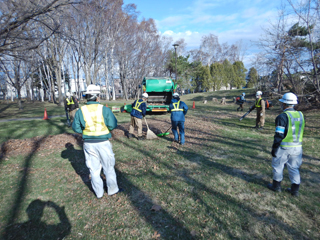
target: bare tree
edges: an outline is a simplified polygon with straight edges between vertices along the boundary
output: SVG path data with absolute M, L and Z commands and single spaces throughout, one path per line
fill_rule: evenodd
M 64 6 L 78 2 L 77 0 L 72 1 L 68 0 L 22 0 L 18 1 L 12 0 L 0 0 L 0 55 L 4 54 L 14 56 L 22 56 L 18 54 L 18 52 L 25 51 L 37 48 L 42 42 L 46 40 L 59 29 L 59 24 L 54 19 L 55 13 Z M 42 31 L 47 30 L 47 34 L 44 35 L 38 31 L 40 29 Z
M 21 101 L 22 98 L 21 93 L 22 88 L 30 77 L 31 77 L 32 73 L 32 62 L 29 62 L 22 60 L 22 55 L 20 59 L 11 57 L 5 57 L 7 58 L 2 57 L 0 60 L 0 69 L 6 74 L 7 78 L 7 83 L 16 89 L 18 97 L 18 104 L 19 110 L 22 110 L 22 106 Z M 20 52 L 20 55 L 21 54 L 25 57 L 27 53 Z M 16 56 L 18 56 L 18 53 L 16 53 Z

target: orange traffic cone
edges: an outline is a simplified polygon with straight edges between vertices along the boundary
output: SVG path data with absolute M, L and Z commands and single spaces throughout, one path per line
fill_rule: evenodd
M 126 112 L 125 107 L 123 111 L 125 114 Z M 124 103 L 124 106 L 126 106 L 126 103 Z
M 192 109 L 195 109 L 195 101 L 193 101 L 193 104 Z
M 106 106 L 107 107 L 108 107 L 107 103 Z
M 48 120 L 49 118 L 48 117 L 46 108 L 45 107 L 44 116 L 43 120 Z

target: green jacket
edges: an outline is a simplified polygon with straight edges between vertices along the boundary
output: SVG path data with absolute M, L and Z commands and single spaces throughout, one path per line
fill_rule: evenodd
M 102 111 L 103 111 L 104 122 L 110 131 L 117 127 L 117 120 L 114 115 L 110 109 L 104 106 Z M 85 122 L 81 109 L 80 109 L 76 112 L 75 117 L 72 126 L 73 131 L 77 133 L 81 133 L 82 134 L 85 127 L 86 122 Z M 92 136 L 82 135 L 83 140 L 88 142 L 90 141 L 94 142 L 99 141 L 104 141 L 109 139 L 112 137 L 111 133 L 107 133 L 109 134 L 98 136 Z M 90 104 L 99 104 L 99 102 L 94 102 L 90 101 L 92 102 L 87 102 L 88 106 Z

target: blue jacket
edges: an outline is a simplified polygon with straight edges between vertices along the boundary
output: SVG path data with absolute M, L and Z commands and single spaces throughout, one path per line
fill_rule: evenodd
M 188 110 L 188 106 L 182 101 L 181 102 L 179 97 L 178 99 L 174 98 L 173 98 L 171 101 L 169 108 L 169 109 L 171 112 L 171 120 L 174 121 L 185 121 L 185 116 Z M 179 106 L 178 107 L 179 109 L 183 109 L 183 111 L 172 111 L 172 109 L 174 109 L 173 103 L 177 103 L 179 100 L 180 102 Z
M 142 117 L 146 115 L 146 103 L 141 99 L 134 101 L 134 104 L 133 102 L 132 107 L 131 116 L 141 119 L 142 119 Z M 138 108 L 139 110 L 134 109 L 135 106 L 137 101 L 139 102 L 137 103 L 141 103 L 139 107 Z
M 107 127 L 110 131 L 117 127 L 117 120 L 114 115 L 110 109 L 104 106 L 103 107 L 103 114 L 104 122 Z M 80 109 L 76 112 L 75 117 L 72 126 L 73 131 L 77 133 L 82 133 L 85 128 L 86 123 L 83 116 L 81 109 Z M 111 133 L 107 133 L 109 134 L 98 136 L 88 136 L 84 135 L 82 136 L 84 141 L 103 141 L 107 140 L 112 137 Z M 99 102 L 95 102 L 91 101 L 86 103 L 89 105 L 90 104 L 99 104 Z

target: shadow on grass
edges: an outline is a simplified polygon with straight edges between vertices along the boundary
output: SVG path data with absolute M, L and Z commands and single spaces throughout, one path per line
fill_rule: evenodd
M 243 239 L 242 237 L 238 237 L 229 230 L 230 226 L 227 222 L 223 221 L 224 215 L 219 214 L 217 210 L 215 209 L 218 206 L 232 212 L 242 220 L 239 224 L 242 230 L 252 237 L 261 238 L 261 235 L 256 234 L 249 231 L 249 226 L 252 222 L 256 223 L 259 222 L 263 226 L 270 226 L 271 230 L 275 226 L 279 229 L 283 230 L 289 235 L 296 239 L 308 239 L 308 237 L 299 230 L 294 228 L 288 224 L 283 223 L 283 221 L 277 219 L 266 212 L 262 213 L 258 213 L 256 209 L 252 208 L 250 205 L 237 200 L 230 196 L 222 193 L 206 186 L 206 185 L 191 177 L 190 174 L 185 174 L 183 170 L 179 170 L 173 169 L 170 165 L 166 165 L 169 169 L 176 170 L 176 174 L 182 176 L 186 182 L 187 182 L 195 189 L 190 192 L 185 193 L 184 191 L 180 190 L 181 193 L 186 195 L 191 198 L 196 202 L 205 207 L 205 211 L 208 215 L 212 215 L 211 220 L 217 224 L 220 228 L 227 232 L 227 235 L 232 239 Z M 214 203 L 215 208 L 211 206 L 203 199 L 203 192 L 211 195 Z M 266 233 L 262 233 L 266 239 L 276 238 L 276 236 L 272 236 L 267 231 Z M 153 176 L 159 179 L 159 180 L 163 180 L 163 177 L 159 176 L 153 173 Z M 168 185 L 173 188 L 175 186 Z
M 8 240 L 10 239 L 14 240 L 23 239 L 40 239 L 53 240 L 62 239 L 71 233 L 71 225 L 65 211 L 64 207 L 60 207 L 56 204 L 54 202 L 48 201 L 45 202 L 38 199 L 32 201 L 29 205 L 26 210 L 29 220 L 25 222 L 13 224 L 8 226 L 5 231 L 5 237 L 4 239 Z M 57 224 L 47 224 L 41 220 L 43 214 L 46 207 L 54 209 L 59 218 L 60 222 Z
M 149 197 L 132 183 L 129 179 L 126 174 L 119 172 L 119 181 L 125 189 L 129 188 L 127 189 L 133 194 L 129 196 L 133 204 L 138 210 L 140 215 L 146 219 L 153 227 L 156 230 L 160 233 L 165 233 L 170 235 L 174 233 L 168 232 L 169 231 L 173 231 L 177 232 L 182 231 L 179 236 L 185 239 L 188 239 L 192 237 L 190 231 L 186 231 L 182 226 L 183 226 L 180 220 L 175 218 L 171 216 L 166 212 L 160 217 L 165 218 L 157 221 L 153 221 L 155 220 L 150 210 L 152 206 L 152 199 Z M 199 156 L 201 157 L 201 162 L 205 167 L 207 169 L 211 168 L 219 170 L 231 176 L 242 179 L 248 182 L 252 182 L 259 185 L 265 187 L 268 182 L 261 179 L 256 179 L 256 174 L 250 174 L 244 173 L 237 171 L 237 173 L 233 170 L 238 170 L 231 167 L 221 164 L 213 162 L 209 160 L 204 156 L 190 152 L 193 158 L 187 159 L 191 161 Z M 125 142 L 120 139 L 116 139 L 115 141 L 119 142 L 127 148 L 138 151 L 144 156 L 155 160 L 158 158 L 154 155 L 157 153 L 152 153 L 142 148 L 137 147 L 132 141 L 128 143 Z M 150 175 L 155 176 L 153 172 L 147 171 L 149 172 L 137 173 L 136 177 L 145 177 L 149 174 Z M 166 222 L 171 222 L 171 225 L 176 227 L 169 230 L 164 228 Z M 186 182 L 189 183 L 186 177 L 186 172 L 182 170 L 175 173 L 184 176 Z M 161 162 L 161 164 L 166 165 L 167 169 L 173 170 L 172 166 L 165 163 Z M 160 176 L 156 177 L 162 181 L 168 177 Z M 238 239 L 229 232 L 228 235 L 233 239 Z M 197 188 L 199 187 L 191 183 L 190 185 Z M 181 151 L 177 148 L 171 147 L 173 149 Z M 146 200 L 142 202 L 140 200 L 146 198 Z M 158 224 L 159 221 L 165 223 L 161 224 Z M 179 191 L 177 188 L 173 191 Z M 185 155 L 190 153 L 184 152 Z
M 0 114 L 12 106 L 14 104 L 8 104 L 8 105 L 3 107 L 3 108 L 0 109 Z
M 94 193 L 93 188 L 92 188 L 89 176 L 90 172 L 85 163 L 85 157 L 83 151 L 84 150 L 76 150 L 73 145 L 74 144 L 68 143 L 65 146 L 66 148 L 67 149 L 61 152 L 61 157 L 64 159 L 68 159 L 74 170 L 75 170 L 76 174 L 80 176 L 83 182 L 88 188 L 90 191 Z M 82 143 L 78 143 L 79 146 L 82 146 Z
M 190 232 L 179 219 L 174 217 L 164 209 L 158 212 L 151 211 L 154 201 L 147 193 L 137 187 L 129 180 L 129 176 L 121 171 L 117 170 L 117 175 L 119 184 L 125 188 L 125 192 L 130 200 L 132 204 L 141 217 L 147 221 L 153 228 L 156 231 L 161 234 L 161 238 L 167 239 L 171 238 L 176 239 L 195 239 Z
M 29 174 L 32 169 L 31 165 L 32 167 L 33 158 L 40 146 L 41 142 L 47 138 L 47 136 L 43 136 L 33 143 L 32 152 L 25 158 L 23 166 L 23 171 L 21 172 L 21 176 L 19 182 L 18 187 L 15 198 L 12 204 L 12 209 L 8 210 L 8 214 L 6 226 L 6 230 L 2 233 L 3 239 L 20 239 L 18 238 L 11 238 L 9 235 L 13 233 L 9 231 L 10 227 L 17 226 L 14 222 L 18 217 L 21 211 L 21 206 L 28 191 Z M 57 214 L 64 214 L 63 221 L 67 220 L 66 214 L 61 212 L 58 206 L 51 202 L 47 206 L 52 207 L 57 210 Z M 33 235 L 28 239 L 43 239 L 36 237 L 38 233 L 37 231 L 28 233 Z M 37 201 L 32 206 L 36 209 L 40 209 L 38 208 L 44 205 L 38 201 Z M 52 128 L 54 126 L 62 131 L 62 127 L 57 125 L 51 120 L 50 124 Z M 52 232 L 51 234 L 53 237 L 55 233 Z M 49 128 L 48 133 L 50 132 L 51 128 Z M 71 226 L 69 223 L 68 230 Z M 27 221 L 27 225 L 30 224 L 30 220 L 29 223 Z M 4 155 L 2 158 L 6 156 Z
M 205 207 L 206 216 L 218 225 L 220 230 L 225 232 L 232 239 L 242 239 L 232 232 L 227 221 L 230 221 L 217 212 L 203 197 L 200 193 L 205 192 L 212 196 L 212 204 L 220 208 L 235 212 L 239 219 L 237 224 L 241 225 L 242 230 L 248 234 L 254 234 L 248 230 L 253 222 L 261 222 L 261 227 L 267 225 L 272 229 L 276 228 L 284 232 L 288 235 L 300 239 L 304 239 L 307 237 L 297 229 L 287 224 L 266 212 L 262 213 L 255 209 L 248 203 L 237 200 L 225 193 L 221 193 L 192 177 L 195 173 L 189 169 L 185 169 L 182 165 L 180 168 L 170 164 L 158 158 L 156 154 L 146 150 L 142 147 L 137 147 L 134 143 L 121 141 L 121 139 L 115 140 L 126 147 L 140 152 L 144 157 L 149 157 L 173 173 L 169 175 L 159 175 L 150 169 L 147 171 L 139 171 L 134 177 L 155 178 L 163 182 L 175 176 L 179 176 L 183 178 L 185 182 L 192 190 L 186 193 L 184 189 L 180 189 L 174 186 L 176 182 L 172 184 L 168 183 L 168 187 L 178 194 L 192 198 Z M 191 238 L 190 231 L 185 231 L 182 225 L 183 219 L 179 219 L 170 215 L 169 213 L 165 212 L 162 215 L 154 216 L 150 210 L 154 201 L 144 192 L 135 186 L 129 179 L 129 175 L 119 172 L 119 179 L 122 185 L 132 193 L 129 197 L 141 216 L 145 218 L 159 233 L 165 232 L 170 235 L 173 230 L 176 232 L 182 231 L 180 237 L 187 239 Z M 178 151 L 187 161 L 201 164 L 203 169 L 214 171 L 220 171 L 236 179 L 240 179 L 249 183 L 253 183 L 261 186 L 266 189 L 267 182 L 260 178 L 257 178 L 256 174 L 251 174 L 240 172 L 232 167 L 212 161 L 208 157 L 193 151 L 184 150 L 185 148 Z M 165 229 L 164 226 L 171 222 L 171 226 L 176 226 L 176 229 Z M 196 222 L 200 228 L 204 228 L 205 224 Z M 263 237 L 268 238 L 265 232 Z M 167 237 L 161 234 L 162 237 Z M 261 235 L 256 236 L 261 238 Z M 235 181 L 235 188 L 237 183 Z M 213 215 L 207 214 L 212 213 Z

